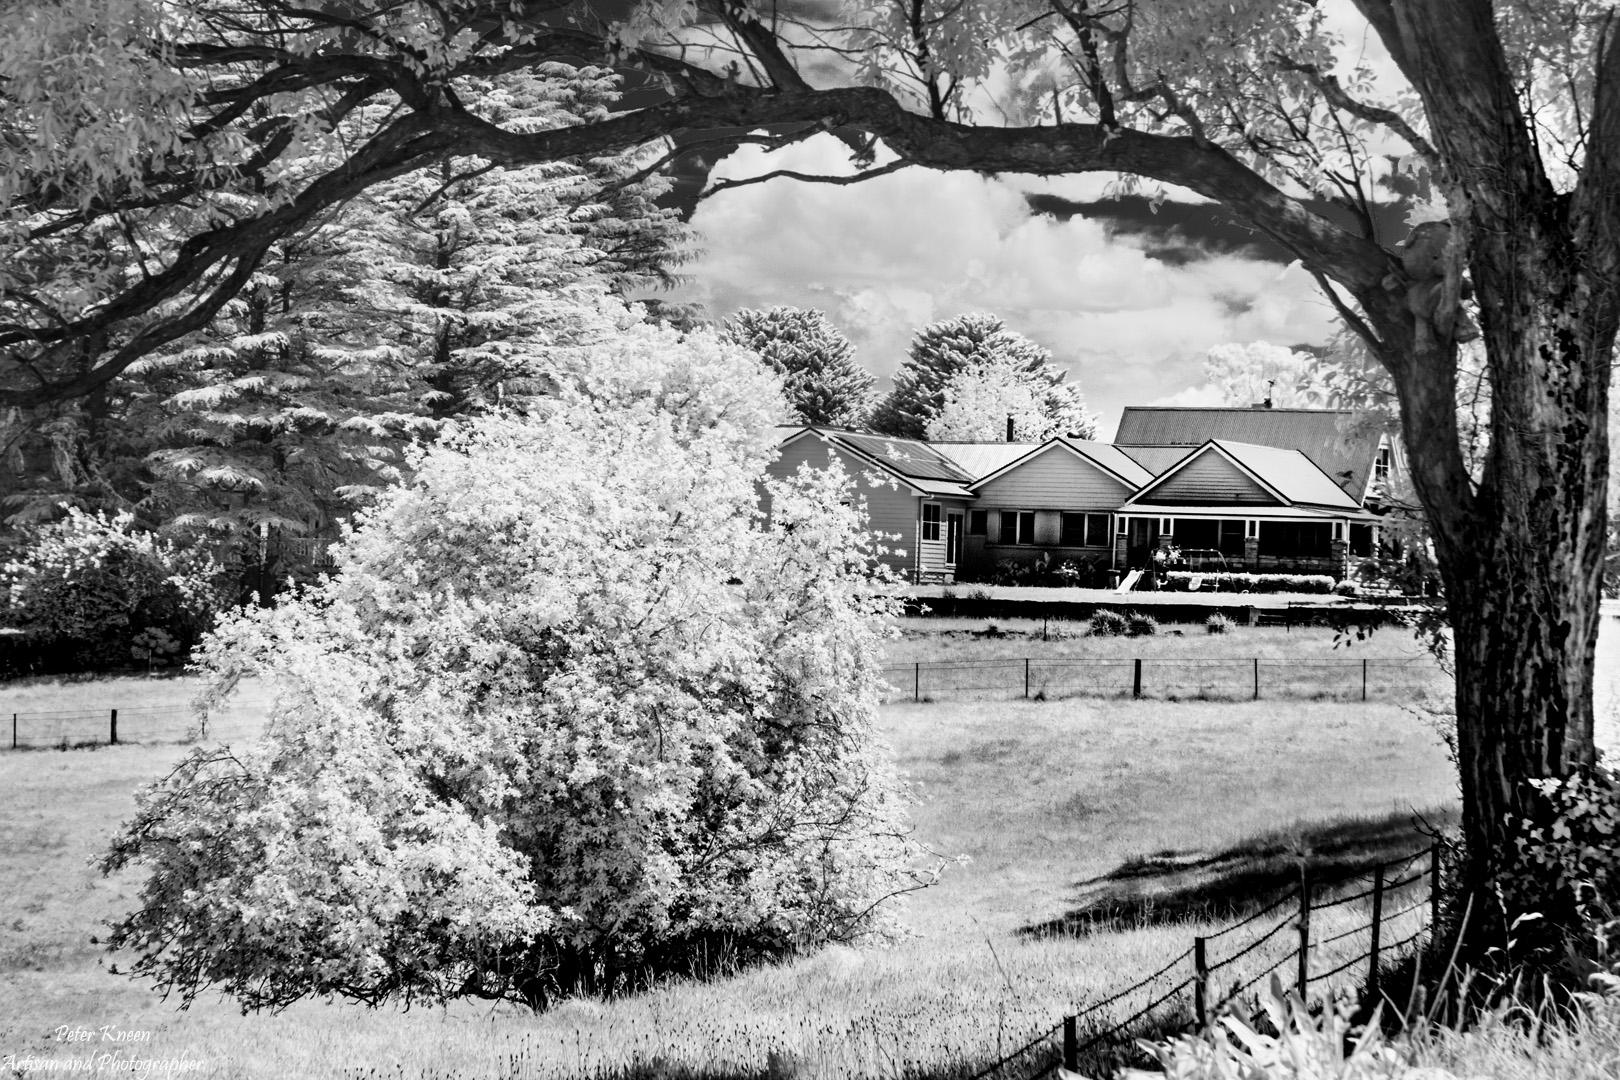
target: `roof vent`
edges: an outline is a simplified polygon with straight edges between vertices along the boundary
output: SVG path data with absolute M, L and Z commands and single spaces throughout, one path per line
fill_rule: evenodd
M 1015 441 L 1015 422 L 1013 416 L 1008 415 L 1006 419 L 1006 442 L 1011 443 Z

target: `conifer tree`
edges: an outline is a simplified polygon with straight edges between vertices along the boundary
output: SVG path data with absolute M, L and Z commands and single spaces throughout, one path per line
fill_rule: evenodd
M 1087 439 L 1095 433 L 1095 422 L 1086 412 L 1078 388 L 1065 382 L 1065 373 L 1052 364 L 1050 351 L 1007 327 L 999 316 L 983 313 L 968 313 L 930 324 L 914 335 L 907 360 L 895 375 L 894 388 L 874 410 L 869 426 L 878 433 L 921 439 L 944 409 L 948 390 L 955 379 L 997 364 L 1013 377 L 1029 379 L 1039 392 L 1042 414 L 1055 431 Z M 1004 433 L 1005 416 L 997 418 Z
M 818 310 L 778 306 L 765 310 L 741 309 L 723 323 L 725 336 L 755 352 L 783 378 L 785 395 L 798 421 L 847 428 L 860 427 L 871 408 L 875 378 L 853 360 L 853 343 Z

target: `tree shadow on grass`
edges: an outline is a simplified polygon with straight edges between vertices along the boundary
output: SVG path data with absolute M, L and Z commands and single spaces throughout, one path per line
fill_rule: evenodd
M 1019 933 L 1029 936 L 1080 936 L 1195 920 L 1222 921 L 1239 918 L 1281 898 L 1299 883 L 1303 872 L 1315 883 L 1326 883 L 1367 873 L 1379 864 L 1400 861 L 1427 849 L 1436 830 L 1455 824 L 1456 812 L 1448 809 L 1422 813 L 1400 812 L 1381 817 L 1357 817 L 1259 835 L 1218 852 L 1166 850 L 1128 860 L 1106 875 L 1077 883 L 1073 908 L 1057 918 L 1023 927 Z M 1404 875 L 1427 865 L 1421 858 Z

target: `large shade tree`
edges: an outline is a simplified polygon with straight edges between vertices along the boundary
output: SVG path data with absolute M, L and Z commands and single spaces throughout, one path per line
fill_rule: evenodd
M 202 324 L 243 285 L 277 237 L 365 188 L 453 152 L 508 166 L 605 153 L 678 135 L 681 153 L 746 139 L 783 144 L 831 131 L 848 141 L 865 175 L 906 167 L 1049 175 L 1105 172 L 1183 186 L 1293 253 L 1390 373 L 1415 478 L 1442 566 L 1457 647 L 1459 747 L 1467 844 L 1463 880 L 1487 899 L 1510 873 L 1518 818 L 1533 807 L 1527 780 L 1579 771 L 1594 763 L 1592 685 L 1609 453 L 1606 410 L 1620 296 L 1620 59 L 1615 11 L 1604 0 L 1351 0 L 1350 7 L 1251 0 L 924 0 L 799 6 L 741 0 L 648 0 L 623 6 L 554 0 L 233 0 L 62 0 L 7 8 L 0 48 L 6 103 L 0 121 L 9 166 L 0 177 L 0 405 L 92 393 L 141 355 Z M 461 95 L 474 80 L 555 60 L 606 60 L 645 75 L 645 105 L 557 130 L 527 131 L 481 119 Z M 1490 451 L 1477 479 L 1468 474 L 1458 444 L 1454 388 L 1464 277 L 1470 277 L 1492 385 Z M 1409 238 L 1382 232 L 1372 211 L 1390 153 L 1429 176 L 1444 201 L 1444 221 Z M 1550 883 L 1522 879 L 1506 907 L 1558 908 Z M 376 102 L 388 103 L 359 138 L 332 139 L 333 126 Z

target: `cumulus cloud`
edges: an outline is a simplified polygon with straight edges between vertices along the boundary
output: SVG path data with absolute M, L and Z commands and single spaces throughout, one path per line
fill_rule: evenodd
M 1015 329 L 1050 349 L 1107 422 L 1125 404 L 1144 403 L 1202 383 L 1201 358 L 1212 345 L 1261 339 L 1294 343 L 1323 343 L 1333 330 L 1333 314 L 1308 275 L 1297 268 L 1226 253 L 1174 264 L 1150 256 L 1144 239 L 1110 235 L 1104 222 L 1079 216 L 1063 220 L 1030 214 L 1026 194 L 1045 191 L 1073 199 L 1096 199 L 1108 182 L 1106 177 L 999 178 L 911 169 L 851 186 L 807 184 L 785 179 L 725 191 L 700 204 L 693 219 L 705 254 L 685 269 L 692 279 L 682 298 L 702 300 L 718 318 L 739 308 L 787 304 L 820 308 L 855 342 L 861 362 L 886 379 L 904 359 L 912 332 L 928 322 L 967 311 L 993 311 Z M 849 173 L 848 148 L 830 137 L 820 137 L 767 156 L 759 147 L 744 147 L 721 163 L 716 176 L 745 179 L 777 168 L 824 174 Z

